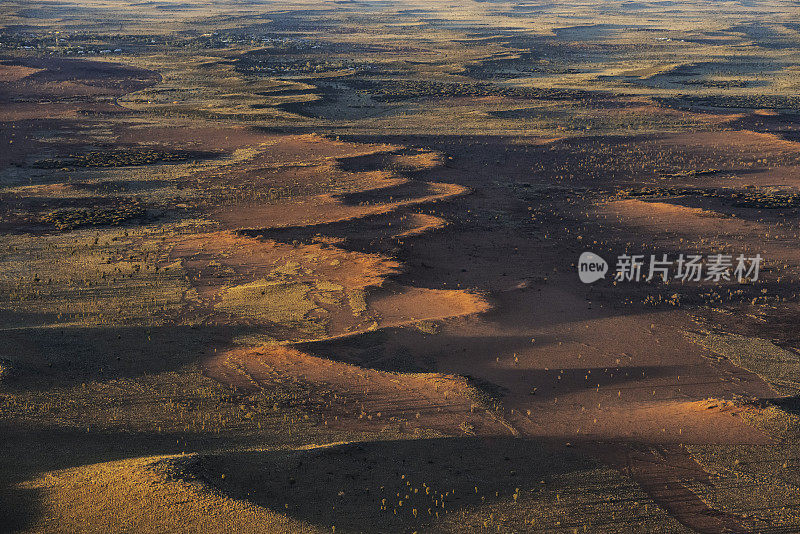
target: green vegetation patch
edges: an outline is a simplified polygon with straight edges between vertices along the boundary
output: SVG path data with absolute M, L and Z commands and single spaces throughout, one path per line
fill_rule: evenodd
M 139 203 L 135 201 L 118 206 L 109 208 L 101 208 L 97 207 L 87 208 L 63 209 L 53 211 L 42 216 L 42 221 L 51 224 L 60 230 L 70 230 L 81 227 L 96 226 L 118 226 L 132 220 L 144 218 L 147 214 L 147 210 Z
M 312 58 L 296 59 L 277 59 L 273 56 L 265 59 L 252 56 L 244 56 L 236 61 L 236 67 L 237 71 L 248 74 L 307 74 L 333 72 L 345 70 L 361 70 L 365 66 L 351 60 L 343 59 L 333 60 Z
M 789 95 L 746 94 L 744 95 L 716 95 L 712 96 L 690 95 L 681 95 L 673 97 L 659 97 L 655 98 L 661 105 L 680 109 L 701 107 L 706 108 L 764 109 L 777 109 L 796 110 L 800 109 L 800 100 L 797 96 Z
M 90 168 L 95 167 L 114 167 L 148 165 L 160 163 L 181 162 L 194 160 L 211 159 L 221 157 L 222 153 L 209 151 L 167 150 L 153 149 L 113 149 L 102 151 L 93 151 L 80 154 L 72 154 L 65 158 L 59 158 L 38 160 L 31 165 L 36 168 L 55 169 L 70 167 Z
M 382 80 L 378 81 L 362 79 L 346 81 L 348 85 L 357 90 L 373 95 L 374 100 L 387 102 L 400 101 L 416 98 L 469 97 L 481 97 L 494 96 L 525 99 L 569 100 L 585 100 L 602 99 L 608 96 L 597 92 L 567 89 L 545 89 L 537 88 L 504 86 L 481 82 L 443 82 L 428 80 Z
M 626 188 L 619 191 L 618 196 L 622 198 L 662 198 L 680 196 L 691 196 L 717 199 L 725 201 L 736 207 L 762 209 L 790 209 L 800 207 L 800 193 L 796 193 L 778 190 L 749 188 L 744 190 L 739 190 L 712 188 L 660 187 L 643 187 L 639 188 Z M 717 169 L 701 169 L 666 175 L 670 177 L 690 177 L 714 174 L 721 172 Z

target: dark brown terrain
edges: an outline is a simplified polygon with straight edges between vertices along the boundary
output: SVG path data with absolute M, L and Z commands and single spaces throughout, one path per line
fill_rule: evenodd
M 0 530 L 27 532 L 799 532 L 800 528 L 798 461 L 800 370 L 800 243 L 799 28 L 793 3 L 590 3 L 583 5 L 502 2 L 424 3 L 131 2 L 106 0 L 75 5 L 58 2 L 9 2 L 0 7 L 0 454 Z M 759 279 L 614 281 L 617 258 L 622 254 L 762 256 Z M 610 273 L 589 286 L 578 279 L 578 257 L 586 250 L 607 259 Z

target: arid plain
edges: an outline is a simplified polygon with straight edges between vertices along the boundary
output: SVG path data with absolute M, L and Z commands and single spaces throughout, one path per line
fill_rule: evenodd
M 786 532 L 800 532 L 800 125 L 800 27 L 794 2 L 440 2 L 85 1 L 79 2 L 3 1 L 0 13 L 0 531 L 41 532 Z M 621 254 L 763 256 L 758 280 L 613 281 L 614 262 Z M 611 273 L 590 286 L 578 280 L 578 257 L 588 250 L 609 260 Z

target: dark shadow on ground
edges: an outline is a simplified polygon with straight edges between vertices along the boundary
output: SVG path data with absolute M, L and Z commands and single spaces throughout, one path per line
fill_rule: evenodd
M 2 332 L 3 342 L 1 357 L 10 361 L 14 378 L 3 382 L 3 386 L 11 391 L 32 388 L 79 384 L 86 381 L 136 377 L 147 374 L 173 370 L 197 361 L 214 352 L 216 347 L 226 346 L 234 335 L 252 329 L 245 326 L 240 327 L 172 325 L 148 327 L 99 326 L 95 327 L 58 326 L 52 323 L 48 325 L 10 328 Z
M 621 483 L 614 472 L 601 470 L 597 462 L 572 449 L 551 447 L 547 442 L 508 438 L 442 438 L 442 439 L 365 442 L 299 451 L 247 451 L 204 457 L 187 466 L 186 475 L 201 478 L 231 497 L 249 501 L 325 528 L 358 532 L 409 532 L 425 529 L 448 514 L 457 514 L 477 506 L 519 503 L 525 507 L 560 508 L 559 502 L 581 500 L 581 506 L 572 505 L 572 512 L 581 511 L 580 520 L 566 509 L 559 518 L 564 526 L 597 525 L 613 520 L 597 514 L 596 506 Z M 523 520 L 517 516 L 508 520 L 520 527 Z

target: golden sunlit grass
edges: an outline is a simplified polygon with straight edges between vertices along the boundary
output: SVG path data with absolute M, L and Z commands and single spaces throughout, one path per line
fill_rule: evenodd
M 159 533 L 169 531 L 237 532 L 256 533 L 267 531 L 279 532 L 317 533 L 327 531 L 286 517 L 280 513 L 255 506 L 245 501 L 233 500 L 211 490 L 205 485 L 175 477 L 172 465 L 187 461 L 182 457 L 146 457 L 96 464 L 53 472 L 25 483 L 21 488 L 41 494 L 41 515 L 28 531 L 32 532 L 73 531 L 92 532 L 133 531 L 147 533 Z
M 224 291 L 216 308 L 234 314 L 259 320 L 265 320 L 292 325 L 299 325 L 314 307 L 314 303 L 307 298 L 310 290 L 309 285 L 285 283 L 272 281 L 262 280 L 232 287 Z
M 167 253 L 161 242 L 164 228 L 156 230 L 86 230 L 68 235 L 59 234 L 48 236 L 4 236 L 0 257 L 0 309 L 10 314 L 12 323 L 24 327 L 29 320 L 35 323 L 96 325 L 101 324 L 158 324 L 167 316 L 178 312 L 192 293 L 180 264 L 167 261 Z
M 514 420 L 548 436 L 550 418 L 569 420 L 601 386 L 553 391 L 555 412 L 538 413 L 549 392 L 534 375 L 551 371 L 516 347 L 534 348 L 537 358 L 591 358 L 599 368 L 622 357 L 618 339 L 591 340 L 575 329 L 548 336 L 530 332 L 552 319 L 540 293 L 565 279 L 546 254 L 566 258 L 575 248 L 568 227 L 579 223 L 581 246 L 589 241 L 590 213 L 617 219 L 602 230 L 624 236 L 626 223 L 646 239 L 657 226 L 689 232 L 721 223 L 749 233 L 766 225 L 716 210 L 613 196 L 617 187 L 688 182 L 774 178 L 759 175 L 783 167 L 790 183 L 799 160 L 792 132 L 760 132 L 761 122 L 797 107 L 796 5 L 775 0 L 761 14 L 744 4 L 685 3 L 665 20 L 660 6 L 564 5 L 503 2 L 375 4 L 268 3 L 91 0 L 79 4 L 8 1 L 0 29 L 3 162 L 0 167 L 0 419 L 3 429 L 0 497 L 13 496 L 11 516 L 21 531 L 402 532 L 686 532 L 631 479 L 567 446 L 526 439 Z M 695 490 L 709 505 L 708 518 L 720 509 L 758 517 L 758 526 L 798 530 L 797 418 L 789 405 L 768 405 L 736 412 L 777 441 L 770 446 L 692 446 L 687 449 L 715 479 Z M 763 378 L 782 394 L 799 392 L 800 359 L 764 338 L 699 333 L 689 339 Z M 752 188 L 746 209 L 795 209 L 797 194 Z M 678 305 L 678 292 L 638 299 L 655 306 Z M 636 396 L 637 383 L 631 386 L 609 385 L 616 397 Z M 772 109 L 747 127 L 735 125 L 761 107 Z M 525 421 L 503 405 L 528 400 Z M 561 284 L 558 301 L 585 290 Z M 631 437 L 606 424 L 608 436 L 625 441 Z M 508 389 L 523 372 L 526 391 Z M 508 370 L 494 353 L 514 355 Z M 120 65 L 149 69 L 128 74 Z

